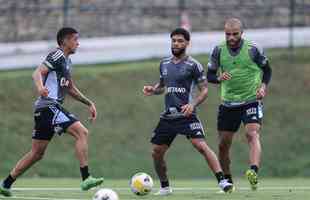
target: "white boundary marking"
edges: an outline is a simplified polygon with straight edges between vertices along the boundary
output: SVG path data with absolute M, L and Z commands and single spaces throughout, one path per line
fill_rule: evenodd
M 267 187 L 259 187 L 258 191 L 283 190 L 293 191 L 300 190 L 310 190 L 310 186 L 271 186 Z M 58 188 L 53 187 L 49 188 L 14 188 L 13 191 L 81 191 L 80 188 Z M 62 198 L 60 197 L 56 198 L 50 197 L 52 198 L 46 197 L 22 196 L 12 196 L 14 197 L 10 197 L 10 199 L 14 199 L 33 200 L 88 200 L 86 199 L 82 199 Z M 200 188 L 194 187 L 176 187 L 172 190 L 179 191 L 217 191 L 220 189 L 217 187 L 198 187 Z M 126 187 L 119 187 L 117 188 L 113 188 L 114 190 L 119 191 L 130 191 L 130 188 Z M 237 191 L 246 191 L 251 190 L 249 187 L 237 187 Z M 7 199 L 7 197 L 0 197 L 1 200 L 3 199 Z M 154 188 L 154 190 L 158 189 L 159 188 Z M 95 189 L 92 190 L 96 190 L 96 187 Z
M 9 197 L 10 200 L 11 199 L 17 199 L 32 200 L 88 200 L 86 199 L 75 199 L 59 198 L 52 198 L 36 197 L 26 197 L 16 196 L 12 196 L 14 197 Z M 0 197 L 0 199 L 7 199 L 5 200 L 9 199 L 6 197 Z
M 80 191 L 82 192 L 80 188 L 74 188 L 70 187 L 66 188 L 58 188 L 54 187 L 46 188 L 28 188 L 24 187 L 26 188 L 13 188 L 13 191 Z M 310 190 L 310 186 L 267 186 L 263 187 L 264 186 L 258 188 L 258 190 L 305 190 Z M 219 190 L 219 187 L 173 187 L 173 190 L 178 191 L 201 191 L 205 190 L 206 191 L 210 191 Z M 128 187 L 119 187 L 115 188 L 111 187 L 114 189 L 120 191 L 130 191 L 130 188 Z M 237 190 L 251 190 L 251 188 L 249 187 L 237 187 Z M 154 188 L 154 190 L 158 189 L 159 188 Z M 96 188 L 92 189 L 95 190 L 96 190 Z

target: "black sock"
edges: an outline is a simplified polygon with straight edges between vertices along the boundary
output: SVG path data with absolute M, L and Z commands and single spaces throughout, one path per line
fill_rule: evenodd
M 250 168 L 251 169 L 255 171 L 257 174 L 258 172 L 258 166 L 256 165 L 251 165 Z
M 218 172 L 216 173 L 215 174 L 215 175 L 217 179 L 218 183 L 219 182 L 224 179 L 224 177 L 223 172 Z
M 166 181 L 161 181 L 161 188 L 169 187 L 169 181 L 168 180 Z
M 226 174 L 225 173 L 224 178 L 227 179 L 229 183 L 233 183 L 232 176 L 231 174 Z
M 10 189 L 12 184 L 14 183 L 16 179 L 14 179 L 9 173 L 9 175 L 3 182 L 3 187 L 9 189 Z
M 83 166 L 85 167 L 81 167 L 80 170 L 82 178 L 83 181 L 89 177 L 90 175 L 88 170 L 88 166 Z

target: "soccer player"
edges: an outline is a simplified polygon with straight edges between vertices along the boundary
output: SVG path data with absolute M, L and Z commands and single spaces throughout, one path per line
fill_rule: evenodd
M 12 196 L 11 186 L 18 177 L 22 175 L 25 171 L 42 158 L 48 145 L 54 134 L 61 134 L 67 131 L 75 140 L 75 152 L 80 164 L 80 170 L 82 178 L 81 187 L 82 190 L 88 190 L 93 187 L 99 185 L 103 182 L 103 178 L 95 178 L 90 176 L 88 168 L 88 131 L 80 121 L 72 114 L 63 108 L 62 105 L 66 92 L 76 100 L 88 106 L 91 116 L 91 120 L 94 121 L 97 115 L 95 104 L 81 93 L 73 81 L 71 74 L 71 61 L 69 56 L 75 53 L 79 45 L 79 34 L 75 29 L 68 27 L 60 29 L 57 34 L 57 42 L 59 47 L 48 55 L 42 64 L 37 67 L 32 76 L 39 96 L 34 105 L 35 109 L 34 114 L 34 129 L 32 135 L 32 148 L 16 165 L 4 181 L 0 185 L 0 194 L 7 196 Z
M 226 21 L 224 29 L 226 40 L 214 48 L 209 59 L 207 78 L 210 83 L 220 84 L 221 90 L 221 99 L 222 103 L 219 107 L 217 123 L 217 127 L 219 134 L 219 158 L 225 177 L 233 184 L 230 168 L 230 149 L 234 135 L 238 130 L 242 121 L 245 124 L 246 136 L 249 147 L 249 160 L 250 166 L 246 173 L 247 178 L 253 190 L 256 190 L 258 183 L 258 172 L 260 164 L 261 155 L 260 132 L 263 114 L 262 105 L 262 99 L 266 96 L 267 86 L 271 78 L 271 69 L 267 58 L 261 49 L 254 43 L 242 38 L 243 30 L 242 24 L 240 20 L 235 18 L 231 18 Z M 216 75 L 219 69 L 220 75 Z
M 196 107 L 206 99 L 208 93 L 207 82 L 203 66 L 185 53 L 190 41 L 190 35 L 188 31 L 182 28 L 178 28 L 171 32 L 171 49 L 173 56 L 163 59 L 160 63 L 160 79 L 157 84 L 144 86 L 143 93 L 147 96 L 163 94 L 166 87 L 165 102 L 165 109 L 161 116 L 158 124 L 151 139 L 152 147 L 152 154 L 155 170 L 160 180 L 161 187 L 156 195 L 168 195 L 172 193 L 167 174 L 167 166 L 164 158 L 165 154 L 178 133 L 184 135 L 190 140 L 192 144 L 203 156 L 214 173 L 218 181 L 220 187 L 223 191 L 227 192 L 231 190 L 232 184 L 225 179 L 219 162 L 214 152 L 209 147 L 206 142 L 203 127 L 196 114 Z M 193 92 L 197 85 L 199 89 L 199 93 L 196 97 Z

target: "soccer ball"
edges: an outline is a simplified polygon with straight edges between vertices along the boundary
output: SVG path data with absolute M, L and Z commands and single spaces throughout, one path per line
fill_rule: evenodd
M 93 198 L 93 200 L 119 200 L 119 198 L 116 192 L 115 193 L 112 189 L 102 188 L 104 189 L 99 189 L 95 194 Z
M 149 194 L 151 192 L 153 185 L 153 181 L 150 175 L 141 172 L 136 174 L 131 178 L 130 183 L 130 187 L 133 193 L 139 196 L 141 196 Z

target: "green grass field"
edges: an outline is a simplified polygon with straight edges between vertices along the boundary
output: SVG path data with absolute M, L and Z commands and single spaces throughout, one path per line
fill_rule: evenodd
M 234 194 L 224 195 L 215 194 L 218 190 L 213 176 L 202 157 L 196 152 L 184 137 L 178 137 L 171 148 L 167 157 L 172 186 L 176 189 L 173 196 L 162 198 L 152 196 L 138 197 L 132 194 L 128 187 L 128 180 L 115 180 L 127 178 L 137 171 L 145 171 L 155 177 L 151 157 L 149 138 L 163 108 L 163 97 L 145 98 L 141 92 L 143 85 L 153 83 L 158 80 L 158 59 L 125 63 L 75 67 L 74 76 L 80 89 L 96 102 L 99 115 L 96 123 L 90 125 L 87 120 L 88 114 L 86 108 L 68 98 L 65 107 L 77 115 L 90 130 L 90 163 L 91 173 L 95 175 L 102 175 L 108 179 L 104 185 L 117 191 L 121 199 L 148 199 L 187 200 L 194 199 L 219 200 L 223 199 L 240 200 L 310 200 L 310 166 L 309 151 L 310 109 L 309 105 L 310 93 L 310 48 L 296 50 L 295 61 L 288 61 L 288 52 L 284 49 L 272 49 L 268 50 L 273 70 L 273 78 L 269 88 L 269 94 L 265 101 L 264 126 L 262 131 L 263 161 L 260 173 L 263 180 L 259 191 L 253 192 L 249 191 L 247 183 L 243 178 L 237 181 L 237 190 Z M 0 153 L 0 181 L 4 178 L 24 153 L 29 150 L 33 123 L 32 114 L 32 104 L 36 97 L 31 78 L 32 70 L 17 70 L 0 72 L 0 85 L 3 86 L 0 91 Z M 28 171 L 16 184 L 15 197 L 9 199 L 48 200 L 90 200 L 95 191 L 83 192 L 79 191 L 79 179 L 62 179 L 58 177 L 79 177 L 79 166 L 74 156 L 73 141 L 70 136 L 65 135 L 61 137 L 55 137 L 49 147 L 45 158 Z M 217 152 L 216 114 L 219 101 L 219 92 L 217 87 L 211 84 L 208 100 L 199 108 L 199 114 L 207 131 L 207 142 Z M 241 177 L 248 166 L 248 149 L 244 135 L 244 131 L 240 131 L 236 136 L 232 151 L 232 170 L 234 177 Z M 194 56 L 206 66 L 207 62 L 207 55 Z M 264 177 L 283 177 L 283 179 L 273 179 Z M 56 177 L 53 179 L 41 179 L 45 177 Z M 295 178 L 289 177 L 305 177 L 305 179 Z M 155 182 L 155 189 L 160 185 Z M 34 176 L 38 179 L 29 179 Z
M 113 189 L 118 193 L 121 200 L 155 199 L 176 200 L 189 200 L 194 199 L 217 200 L 282 200 L 305 200 L 310 198 L 310 179 L 291 178 L 289 179 L 273 179 L 269 178 L 261 181 L 259 190 L 254 192 L 250 190 L 247 182 L 243 179 L 236 180 L 236 191 L 230 194 L 218 194 L 219 189 L 213 179 L 203 180 L 192 180 L 188 179 L 184 180 L 171 180 L 174 190 L 174 194 L 166 197 L 160 197 L 152 195 L 142 196 L 144 197 L 135 196 L 130 190 L 128 186 L 128 180 L 109 180 L 105 181 L 104 187 Z M 14 191 L 15 197 L 9 198 L 0 197 L 0 199 L 35 200 L 91 200 L 95 190 L 85 192 L 79 191 L 79 179 L 20 179 L 15 186 L 15 190 Z M 158 182 L 155 182 L 154 192 L 158 187 Z
M 88 115 L 87 108 L 79 103 L 67 98 L 65 107 L 79 117 L 90 131 L 90 160 L 91 171 L 96 174 L 100 174 L 108 178 L 116 179 L 128 177 L 134 172 L 142 170 L 154 174 L 151 158 L 149 139 L 163 109 L 163 96 L 159 96 L 147 98 L 143 96 L 142 91 L 143 85 L 157 82 L 159 77 L 158 66 L 159 59 L 112 64 L 102 64 L 86 66 L 74 66 L 73 75 L 79 88 L 90 98 L 96 102 L 98 113 L 97 123 L 91 124 L 87 121 Z M 286 49 L 268 49 L 267 54 L 270 58 L 273 71 L 273 76 L 265 102 L 264 123 L 262 132 L 263 158 L 263 164 L 260 172 L 261 176 L 282 177 L 310 176 L 309 144 L 310 116 L 310 66 L 310 48 L 300 48 L 296 50 L 295 62 L 288 61 L 289 53 Z M 36 95 L 31 77 L 32 70 L 4 71 L 0 73 L 0 102 L 0 152 L 7 152 L 0 155 L 0 179 L 5 176 L 23 154 L 29 150 L 33 125 L 32 108 Z M 78 163 L 74 158 L 73 141 L 70 136 L 66 135 L 60 137 L 55 137 L 49 147 L 45 158 L 24 175 L 30 177 L 62 177 L 65 173 L 67 177 L 79 177 Z M 171 177 L 185 178 L 213 176 L 202 158 L 192 147 L 187 140 L 180 136 L 176 139 L 167 157 Z M 205 103 L 200 106 L 198 111 L 205 128 L 209 145 L 217 152 L 217 145 L 216 119 L 219 100 L 219 91 L 216 85 L 209 84 L 209 96 Z M 243 129 L 237 134 L 232 150 L 232 171 L 235 177 L 242 176 L 242 172 L 246 169 L 248 158 L 248 149 Z M 208 55 L 194 56 L 206 66 Z M 184 168 L 192 169 L 185 172 Z M 184 160 L 180 165 L 180 159 Z

